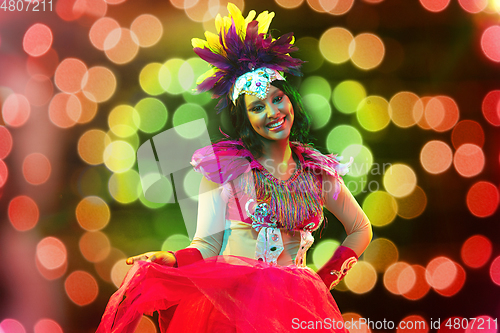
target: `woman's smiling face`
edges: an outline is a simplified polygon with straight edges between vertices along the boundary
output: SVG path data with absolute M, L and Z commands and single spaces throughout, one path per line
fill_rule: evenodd
M 288 138 L 294 121 L 294 114 L 293 107 L 288 97 L 283 91 L 270 84 L 269 92 L 264 100 L 252 95 L 244 95 L 248 118 L 253 128 L 260 136 L 266 140 L 280 140 Z

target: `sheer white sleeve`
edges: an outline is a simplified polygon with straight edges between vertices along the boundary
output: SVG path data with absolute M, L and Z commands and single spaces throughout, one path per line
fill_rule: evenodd
M 221 195 L 223 186 L 210 181 L 203 177 L 200 186 L 198 201 L 198 206 L 197 229 L 193 240 L 188 247 L 198 249 L 204 258 L 219 255 L 223 240 L 225 225 L 226 202 Z
M 325 206 L 330 212 L 334 214 L 343 225 L 347 234 L 347 236 L 341 245 L 351 248 L 359 257 L 367 247 L 372 237 L 372 230 L 370 222 L 368 218 L 356 200 L 345 185 L 340 184 L 335 177 L 323 173 L 323 198 Z M 336 201 L 333 194 L 334 194 L 339 185 L 341 188 Z

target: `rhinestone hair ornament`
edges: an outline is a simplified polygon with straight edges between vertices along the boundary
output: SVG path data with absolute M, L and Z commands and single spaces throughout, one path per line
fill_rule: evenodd
M 233 3 L 228 3 L 229 16 L 221 17 L 219 13 L 215 20 L 217 35 L 206 30 L 205 34 L 206 40 L 193 37 L 192 42 L 195 53 L 210 64 L 212 68 L 198 78 L 197 92 L 211 91 L 213 98 L 221 98 L 216 107 L 219 111 L 225 108 L 230 100 L 234 103 L 241 94 L 250 94 L 262 99 L 266 96 L 272 81 L 277 80 L 285 80 L 284 73 L 301 76 L 300 68 L 303 61 L 292 57 L 288 54 L 298 50 L 294 45 L 293 33 L 287 33 L 275 39 L 268 34 L 270 24 L 274 16 L 273 12 L 264 11 L 255 18 L 256 12 L 252 9 L 245 19 L 240 11 Z

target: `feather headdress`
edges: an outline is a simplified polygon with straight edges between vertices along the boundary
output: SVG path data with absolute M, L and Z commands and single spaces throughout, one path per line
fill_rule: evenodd
M 228 3 L 229 17 L 221 17 L 219 13 L 214 21 L 219 35 L 209 32 L 205 32 L 206 41 L 195 37 L 191 41 L 196 54 L 214 67 L 198 78 L 197 85 L 198 92 L 211 91 L 213 98 L 221 98 L 216 108 L 220 110 L 227 106 L 228 99 L 232 100 L 231 93 L 237 79 L 247 73 L 259 69 L 266 68 L 277 72 L 273 79 L 284 79 L 278 72 L 288 73 L 294 75 L 301 75 L 300 68 L 303 61 L 292 57 L 288 54 L 298 50 L 294 45 L 293 33 L 285 34 L 275 40 L 268 34 L 269 26 L 274 16 L 273 12 L 264 11 L 254 20 L 256 13 L 253 9 L 245 19 L 240 11 L 233 3 Z

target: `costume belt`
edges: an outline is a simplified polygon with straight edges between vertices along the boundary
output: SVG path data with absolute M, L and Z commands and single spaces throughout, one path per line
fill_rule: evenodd
M 248 208 L 255 199 L 251 199 L 246 202 L 245 209 L 247 214 L 253 222 L 252 226 L 258 233 L 256 244 L 255 258 L 260 261 L 266 262 L 272 265 L 277 265 L 277 259 L 284 249 L 281 230 L 278 226 L 276 215 L 272 211 L 266 202 L 261 202 L 256 204 L 253 215 Z M 312 246 L 314 239 L 310 231 L 314 227 L 314 223 L 310 223 L 300 231 L 301 239 L 300 246 L 295 260 L 295 264 L 300 267 L 306 267 L 306 254 L 308 249 Z

